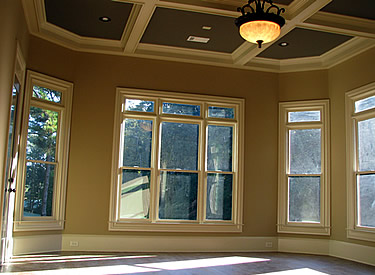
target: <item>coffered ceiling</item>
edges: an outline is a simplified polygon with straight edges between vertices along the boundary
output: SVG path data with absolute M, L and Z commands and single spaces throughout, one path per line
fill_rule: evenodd
M 196 63 L 263 71 L 284 72 L 323 69 L 329 68 L 375 46 L 375 0 L 274 0 L 273 2 L 287 11 L 282 15 L 286 20 L 278 40 L 272 43 L 264 44 L 261 49 L 242 39 L 233 21 L 240 15 L 236 7 L 241 7 L 248 2 L 244 0 L 75 0 L 57 1 L 53 0 L 22 0 L 30 33 L 34 35 L 77 51 L 111 54 Z M 109 18 L 108 22 L 100 21 L 104 17 Z

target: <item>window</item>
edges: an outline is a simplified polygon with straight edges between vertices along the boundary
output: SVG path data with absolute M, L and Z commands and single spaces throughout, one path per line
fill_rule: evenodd
M 126 89 L 118 87 L 115 118 L 113 157 L 113 182 L 111 194 L 109 230 L 140 231 L 240 232 L 242 228 L 242 212 L 243 118 L 243 100 L 230 98 Z
M 348 230 L 347 232 L 348 238 L 352 238 L 370 241 L 375 241 L 375 82 L 366 86 L 357 89 L 346 94 L 346 110 L 347 152 L 348 156 L 347 161 L 347 182 L 348 204 Z
M 67 168 L 68 149 L 72 94 L 72 84 L 67 82 L 43 75 L 32 71 L 28 71 L 25 95 L 23 126 L 21 133 L 20 156 L 20 171 L 17 182 L 17 198 L 14 230 L 19 231 L 42 230 L 51 230 L 62 229 L 64 225 L 65 191 Z
M 329 145 L 329 124 L 328 126 L 329 102 L 326 100 L 313 101 L 295 102 L 280 103 L 279 110 L 279 197 L 278 220 L 278 232 L 283 233 L 317 234 L 322 235 L 330 235 L 329 204 Z

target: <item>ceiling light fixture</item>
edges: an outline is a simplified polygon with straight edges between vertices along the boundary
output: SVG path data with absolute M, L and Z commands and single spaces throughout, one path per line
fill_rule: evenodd
M 280 47 L 286 47 L 290 44 L 287 42 L 282 42 L 278 44 Z
M 99 20 L 105 23 L 112 21 L 111 20 L 111 18 L 106 16 L 103 16 L 99 18 Z
M 279 14 L 286 11 L 284 8 L 279 8 L 278 6 L 274 5 L 272 0 L 248 0 L 248 4 L 244 5 L 241 9 L 240 6 L 237 10 L 243 14 L 235 20 L 235 24 L 239 29 L 240 35 L 246 40 L 252 43 L 258 44 L 258 47 L 261 48 L 262 43 L 267 43 L 273 41 L 280 35 L 280 31 L 281 27 L 285 24 L 285 19 Z M 265 11 L 265 4 L 268 3 L 268 7 Z M 255 9 L 251 6 L 255 1 Z M 273 14 L 272 10 L 276 10 L 278 12 Z

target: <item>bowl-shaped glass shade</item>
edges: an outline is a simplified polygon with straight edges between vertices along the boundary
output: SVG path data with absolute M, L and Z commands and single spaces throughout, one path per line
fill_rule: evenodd
M 267 43 L 272 41 L 276 39 L 280 34 L 280 26 L 276 23 L 270 21 L 258 20 L 257 21 L 253 21 L 247 22 L 241 25 L 239 29 L 240 35 L 246 40 L 253 43 L 259 43 L 256 41 L 263 41 L 263 43 Z

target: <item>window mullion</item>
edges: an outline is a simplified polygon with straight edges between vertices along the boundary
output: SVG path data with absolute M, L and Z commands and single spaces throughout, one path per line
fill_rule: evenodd
M 150 219 L 153 224 L 158 218 L 159 208 L 159 199 L 158 201 L 160 190 L 160 168 L 159 170 L 160 162 L 160 137 L 161 133 L 160 130 L 161 124 L 159 114 L 160 112 L 159 107 L 160 103 L 157 99 L 157 105 L 156 109 L 157 113 L 155 120 L 152 139 L 152 159 L 151 166 L 152 170 L 151 177 L 151 183 L 150 190 L 151 194 L 150 213 Z

